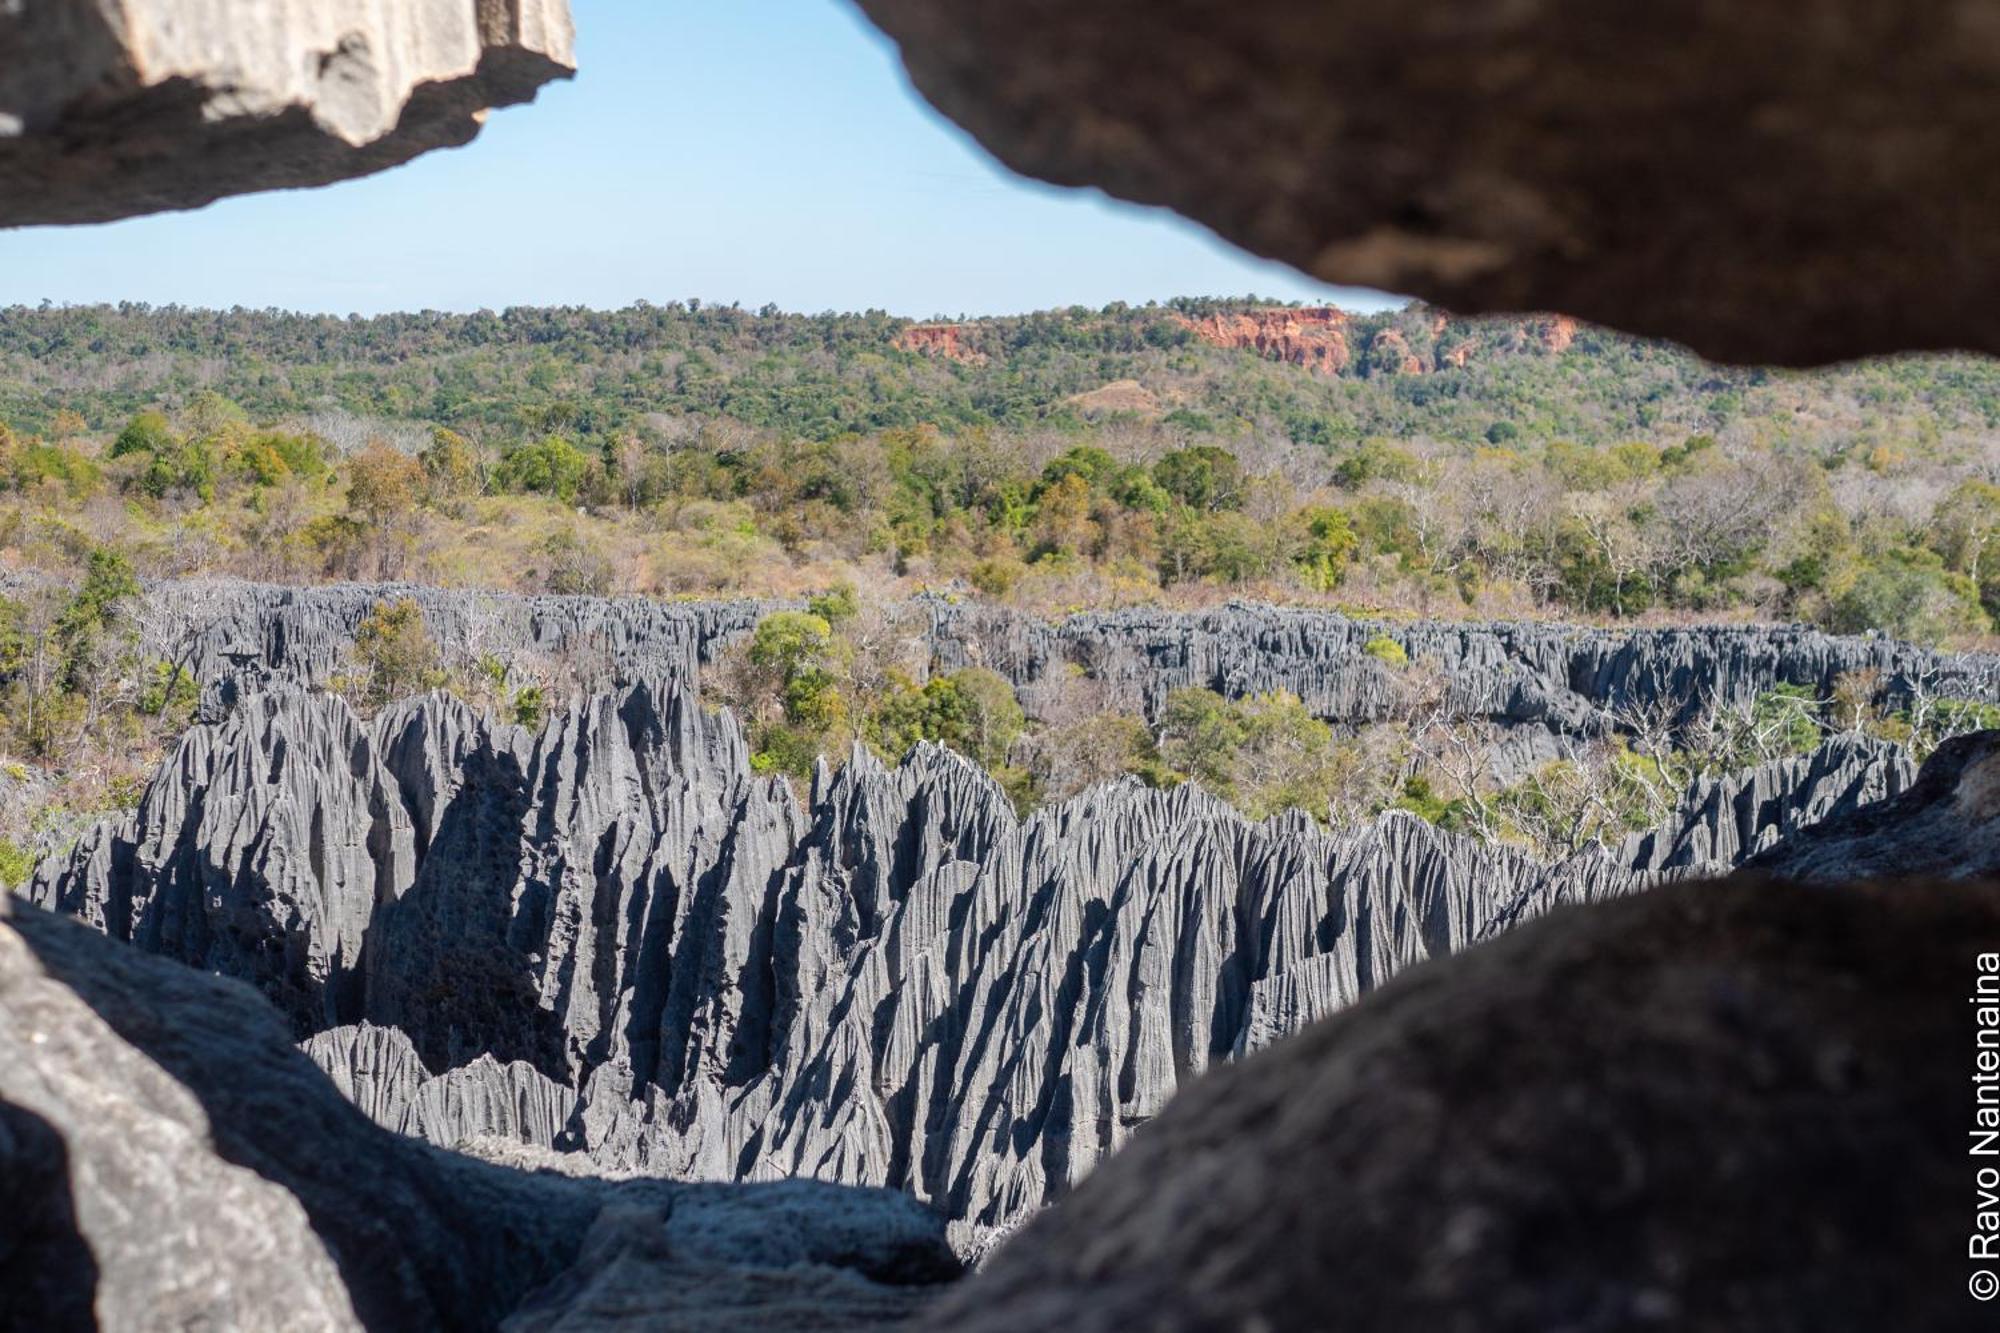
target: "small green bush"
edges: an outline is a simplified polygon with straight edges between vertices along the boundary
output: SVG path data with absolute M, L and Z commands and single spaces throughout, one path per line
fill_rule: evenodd
M 514 722 L 521 726 L 532 729 L 540 727 L 546 710 L 546 702 L 543 690 L 538 686 L 523 687 L 511 700 L 511 710 Z
M 425 625 L 418 602 L 407 598 L 389 602 L 378 602 L 357 628 L 353 652 L 363 676 L 362 687 L 367 700 L 376 706 L 441 684 L 438 650 Z
M 15 889 L 27 883 L 34 871 L 34 857 L 29 850 L 10 838 L 0 837 L 0 888 Z
M 1408 654 L 1400 642 L 1386 635 L 1378 634 L 1369 638 L 1364 644 L 1362 650 L 1365 654 L 1391 667 L 1400 668 L 1407 666 L 1409 662 Z

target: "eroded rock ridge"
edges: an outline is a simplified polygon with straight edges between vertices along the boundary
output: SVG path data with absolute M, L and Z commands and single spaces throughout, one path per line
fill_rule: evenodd
M 39 871 L 26 895 L 142 949 L 244 980 L 271 1000 L 342 1090 L 380 1123 L 440 1142 L 556 1149 L 599 1170 L 724 1181 L 798 1176 L 902 1188 L 945 1213 L 970 1251 L 1067 1191 L 1193 1076 L 1334 1012 L 1410 964 L 1457 950 L 1557 905 L 1624 895 L 1656 878 L 1730 866 L 1820 819 L 1865 809 L 1912 787 L 1911 764 L 1897 748 L 1857 738 L 1693 790 L 1679 817 L 1646 838 L 1551 865 L 1396 814 L 1332 833 L 1297 813 L 1253 824 L 1198 789 L 1105 785 L 1022 820 L 983 771 L 929 744 L 892 768 L 859 749 L 837 771 L 823 765 L 803 805 L 780 780 L 756 775 L 735 718 L 705 711 L 685 679 L 654 680 L 579 699 L 534 732 L 492 720 L 445 693 L 404 701 L 363 722 L 337 696 L 281 686 L 245 697 L 222 721 L 191 728 L 129 815 L 100 825 Z
M 1173 689 L 1194 686 L 1232 697 L 1281 690 L 1296 694 L 1319 716 L 1342 724 L 1384 720 L 1407 710 L 1421 677 L 1437 676 L 1448 715 L 1585 736 L 1601 734 L 1635 713 L 1661 712 L 1683 719 L 1711 705 L 1740 707 L 1779 685 L 1802 686 L 1826 698 L 1841 679 L 1871 672 L 1880 705 L 1901 708 L 1917 693 L 2000 702 L 2000 656 L 1937 653 L 1886 637 L 1832 635 L 1799 626 L 1706 626 L 1671 629 L 1603 629 L 1536 622 L 1377 621 L 1321 610 L 1238 603 L 1198 613 L 1141 608 L 1046 619 L 986 605 L 928 596 L 908 605 L 902 618 L 916 650 L 940 670 L 980 664 L 1012 682 L 1031 716 L 1043 716 L 1081 678 L 1099 693 L 1099 705 L 1151 716 Z M 356 628 L 377 602 L 407 598 L 417 603 L 449 666 L 473 667 L 483 655 L 551 669 L 587 689 L 663 677 L 691 679 L 776 605 L 748 600 L 661 603 L 647 599 L 502 594 L 391 584 L 295 588 L 222 581 L 163 582 L 149 589 L 141 651 L 186 666 L 204 686 L 206 716 L 219 718 L 235 700 L 276 684 L 321 686 L 349 667 Z M 1415 671 L 1390 665 L 1364 649 L 1384 637 L 1402 649 Z

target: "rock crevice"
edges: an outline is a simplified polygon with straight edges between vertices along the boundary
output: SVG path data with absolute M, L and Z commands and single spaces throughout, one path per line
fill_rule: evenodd
M 1866 809 L 1911 787 L 1910 764 L 1894 747 L 1851 739 L 1691 791 L 1679 816 L 1651 835 L 1554 864 L 1443 832 L 1406 813 L 1331 832 L 1297 812 L 1254 824 L 1193 786 L 1166 792 L 1115 782 L 1020 820 L 991 778 L 950 751 L 924 744 L 893 768 L 858 748 L 837 771 L 823 765 L 803 806 L 779 780 L 756 776 L 735 718 L 705 711 L 685 682 L 653 680 L 577 700 L 534 733 L 493 721 L 443 693 L 402 702 L 364 724 L 337 696 L 275 688 L 188 732 L 130 815 L 97 827 L 38 872 L 27 896 L 141 948 L 249 982 L 277 1006 L 312 1056 L 379 1123 L 447 1144 L 484 1140 L 581 1154 L 598 1168 L 718 1181 L 800 1176 L 905 1189 L 949 1216 L 969 1250 L 1063 1195 L 1192 1078 L 1337 1010 L 1416 962 L 1451 953 L 1555 906 L 1624 895 L 1659 877 L 1723 869 L 1830 815 Z

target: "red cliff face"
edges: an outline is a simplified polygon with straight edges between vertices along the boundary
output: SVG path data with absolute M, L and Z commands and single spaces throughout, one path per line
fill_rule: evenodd
M 1170 318 L 1209 345 L 1246 352 L 1327 376 L 1419 375 L 1462 368 L 1495 356 L 1559 356 L 1570 347 L 1578 331 L 1575 320 L 1558 314 L 1464 320 L 1441 311 L 1383 321 L 1367 318 L 1357 326 L 1353 317 L 1338 308 L 1269 306 L 1193 316 L 1175 313 Z M 990 358 L 980 349 L 980 324 L 925 323 L 908 325 L 894 338 L 897 349 L 967 364 L 984 364 Z
M 1379 373 L 1384 372 L 1399 375 L 1416 375 L 1425 373 L 1429 368 L 1412 350 L 1406 337 L 1392 327 L 1377 334 L 1371 345 L 1371 363 Z
M 1574 341 L 1577 325 L 1575 319 L 1562 315 L 1549 315 L 1528 321 L 1530 335 L 1536 337 L 1544 351 L 1557 356 L 1567 350 Z
M 1272 360 L 1303 366 L 1319 374 L 1337 375 L 1348 366 L 1352 356 L 1346 333 L 1350 316 L 1334 307 L 1289 308 L 1274 307 L 1240 312 L 1210 314 L 1195 318 L 1176 314 L 1175 319 L 1205 341 L 1221 347 L 1249 350 Z
M 1348 314 L 1333 307 L 1298 308 L 1270 307 L 1192 317 L 1175 314 L 1175 320 L 1208 343 L 1225 348 L 1251 351 L 1268 359 L 1298 365 L 1320 374 L 1417 375 L 1462 367 L 1496 353 L 1559 355 L 1571 347 L 1577 323 L 1567 316 L 1538 315 L 1510 321 L 1489 319 L 1463 321 L 1442 311 L 1429 312 L 1427 346 L 1413 347 L 1412 336 L 1395 327 L 1356 331 Z
M 965 326 L 952 324 L 914 324 L 902 331 L 895 340 L 895 346 L 900 350 L 941 357 L 963 363 L 982 363 L 987 357 L 967 344 Z

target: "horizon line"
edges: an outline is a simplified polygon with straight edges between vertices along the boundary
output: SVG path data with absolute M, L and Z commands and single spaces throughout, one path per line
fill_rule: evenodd
M 1349 304 L 1260 296 L 1253 292 L 1240 295 L 1183 295 L 1141 302 L 1114 301 L 1097 306 L 1081 303 L 1000 312 L 916 315 L 896 313 L 885 308 L 804 310 L 786 309 L 770 301 L 751 308 L 738 299 L 727 302 L 700 297 L 657 300 L 641 297 L 619 305 L 517 303 L 503 306 L 402 308 L 371 313 L 280 306 L 206 305 L 138 300 L 62 301 L 44 297 L 39 303 L 17 300 L 0 304 L 0 317 L 61 311 L 122 311 L 242 314 L 355 322 L 408 316 L 475 317 L 481 315 L 499 317 L 518 311 L 580 311 L 594 313 L 619 313 L 635 310 L 686 309 L 690 314 L 704 309 L 733 310 L 754 318 L 879 316 L 919 324 L 965 324 L 1081 311 L 1098 314 L 1168 308 L 1176 301 L 1197 301 L 1256 308 L 1339 311 L 1343 314 L 1365 316 L 1402 312 L 1413 308 L 1442 309 L 1418 298 L 1382 293 L 1382 304 L 1367 302 Z M 1558 314 L 1550 311 L 1522 311 L 1465 316 L 1461 318 L 1525 318 Z

